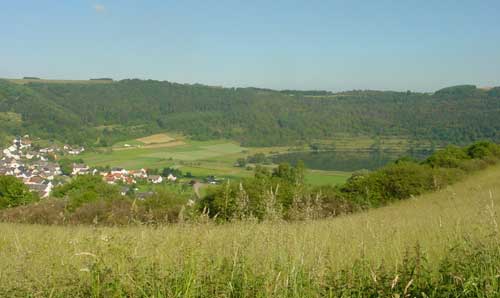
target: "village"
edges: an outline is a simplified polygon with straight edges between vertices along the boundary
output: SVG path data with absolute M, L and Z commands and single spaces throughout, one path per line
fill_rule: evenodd
M 42 198 L 48 198 L 51 192 L 54 187 L 65 183 L 75 176 L 80 175 L 100 175 L 105 182 L 109 184 L 122 186 L 120 191 L 124 196 L 128 191 L 130 186 L 135 185 L 139 180 L 149 184 L 158 184 L 165 181 L 176 182 L 179 178 L 170 173 L 165 177 L 155 174 L 148 174 L 147 170 L 143 168 L 139 170 L 129 170 L 122 168 L 113 168 L 105 170 L 101 170 L 90 167 L 84 163 L 72 162 L 69 169 L 64 170 L 58 162 L 60 158 L 65 156 L 69 157 L 78 155 L 85 151 L 85 147 L 74 147 L 69 145 L 59 146 L 54 145 L 41 148 L 34 146 L 28 134 L 24 136 L 14 138 L 11 145 L 2 151 L 2 156 L 0 160 L 0 175 L 7 175 L 14 176 L 23 181 L 30 191 L 35 192 Z

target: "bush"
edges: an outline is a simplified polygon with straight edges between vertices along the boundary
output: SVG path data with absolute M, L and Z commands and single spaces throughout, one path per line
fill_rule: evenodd
M 321 212 L 322 216 L 325 217 L 335 216 L 348 213 L 352 213 L 358 210 L 359 206 L 352 201 L 343 196 L 339 188 L 330 185 L 326 185 L 315 188 L 312 192 L 314 196 L 318 196 L 321 200 L 322 211 Z
M 66 203 L 64 200 L 56 199 L 49 199 L 23 206 L 3 210 L 0 214 L 0 220 L 6 222 L 12 222 L 32 224 L 44 224 L 57 225 L 64 224 L 67 220 Z
M 26 185 L 19 179 L 15 177 L 11 176 L 0 176 L 0 209 L 19 206 L 28 204 L 39 200 L 38 196 L 34 193 L 31 193 Z
M 138 206 L 140 207 L 142 212 L 141 217 L 142 220 L 151 223 L 176 222 L 179 220 L 180 214 L 183 208 L 186 204 L 189 199 L 185 196 L 164 190 L 161 190 L 152 196 L 143 201 L 138 202 Z
M 441 189 L 460 180 L 461 179 L 466 175 L 466 171 L 462 170 L 463 169 L 447 168 L 434 168 L 433 171 L 433 185 L 435 190 Z
M 125 199 L 112 199 L 114 200 L 88 202 L 77 208 L 71 215 L 70 222 L 74 224 L 97 224 L 114 226 L 115 225 L 126 225 L 135 222 L 135 218 L 137 215 L 138 211 L 134 206 L 133 201 Z
M 470 159 L 470 157 L 465 150 L 459 147 L 455 146 L 449 146 L 444 149 L 437 151 L 428 158 L 425 162 L 427 164 L 434 168 L 441 167 L 452 168 L 456 168 L 460 166 L 464 161 Z
M 68 183 L 55 188 L 52 196 L 61 198 L 66 196 L 69 200 L 68 204 L 68 208 L 72 211 L 86 203 L 101 200 L 112 200 L 120 197 L 119 191 L 117 187 L 106 183 L 102 180 L 100 176 L 82 175 L 74 178 Z
M 341 193 L 352 201 L 365 207 L 374 207 L 382 205 L 390 201 L 405 199 L 435 189 L 433 173 L 431 168 L 426 165 L 422 165 L 412 162 L 399 162 L 387 166 L 369 174 L 353 175 L 341 189 Z
M 500 158 L 500 146 L 497 145 L 493 143 L 485 141 L 481 141 L 483 142 L 478 142 L 473 144 L 466 148 L 466 151 L 469 157 L 475 159 L 484 159 L 489 157 Z
M 402 163 L 394 164 L 384 168 L 379 172 L 378 182 L 382 184 L 383 196 L 390 200 L 395 199 L 399 200 L 408 198 L 411 196 L 419 195 L 430 190 L 434 189 L 432 170 L 427 166 L 409 162 Z

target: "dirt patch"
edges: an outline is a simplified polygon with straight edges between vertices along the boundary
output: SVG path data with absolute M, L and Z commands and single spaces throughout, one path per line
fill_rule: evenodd
M 182 141 L 170 141 L 172 142 L 163 143 L 159 143 L 147 145 L 142 146 L 141 148 L 149 148 L 147 149 L 154 148 L 161 148 L 170 147 L 174 147 L 178 146 L 183 145 L 186 143 Z
M 141 138 L 135 139 L 147 145 L 153 144 L 166 143 L 174 141 L 175 139 L 167 135 L 167 134 L 162 133 L 160 134 L 156 134 L 149 136 Z
M 145 145 L 125 147 L 113 148 L 114 151 L 119 151 L 135 149 L 147 149 L 164 148 L 180 146 L 185 144 L 185 142 L 181 141 L 170 141 L 172 142 L 160 143 L 156 143 L 148 145 Z

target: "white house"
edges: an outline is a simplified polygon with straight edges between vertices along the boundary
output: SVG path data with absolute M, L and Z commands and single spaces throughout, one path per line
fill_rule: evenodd
M 161 176 L 157 175 L 149 175 L 148 177 L 148 181 L 154 184 L 162 183 L 163 179 Z
M 122 168 L 112 168 L 111 170 L 111 174 L 117 174 L 128 175 L 129 173 L 126 169 Z
M 175 182 L 177 179 L 178 178 L 170 173 L 167 177 L 167 179 L 168 181 Z
M 143 179 L 147 178 L 147 171 L 143 168 L 139 169 L 141 170 L 134 171 L 130 171 L 130 174 L 135 178 Z
M 19 148 L 21 149 L 30 148 L 32 143 L 31 140 L 27 139 L 22 139 L 19 143 Z
M 8 163 L 8 164 L 11 169 L 16 169 L 20 167 L 21 165 L 22 167 L 22 164 L 16 161 L 18 160 L 14 159 L 12 160 Z
M 68 151 L 68 154 L 74 155 L 78 155 L 84 151 L 85 151 L 84 147 L 80 147 L 82 148 L 77 148 L 75 149 L 73 148 Z
M 89 167 L 87 165 L 83 164 L 73 164 L 72 175 L 79 175 L 88 174 L 89 172 Z
M 37 192 L 40 196 L 42 198 L 46 198 L 50 195 L 51 189 L 52 191 L 53 186 L 51 182 L 47 182 L 49 183 L 45 183 L 29 184 L 27 185 L 31 192 Z

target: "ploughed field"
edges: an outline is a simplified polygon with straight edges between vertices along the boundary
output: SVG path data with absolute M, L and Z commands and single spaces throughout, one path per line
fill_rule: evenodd
M 325 220 L 294 222 L 238 222 L 216 225 L 203 218 L 196 223 L 156 227 L 133 226 L 120 228 L 74 226 L 62 227 L 0 223 L 0 297 L 278 297 L 497 297 L 500 290 L 500 166 L 494 166 L 471 176 L 456 184 L 440 191 L 362 213 Z

